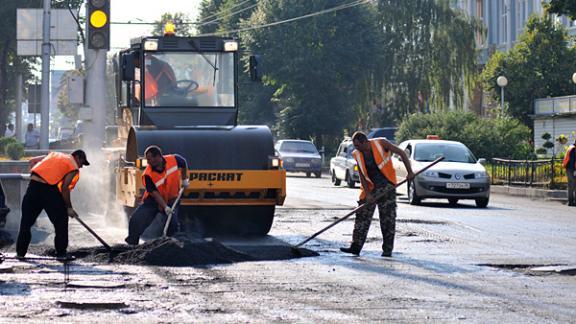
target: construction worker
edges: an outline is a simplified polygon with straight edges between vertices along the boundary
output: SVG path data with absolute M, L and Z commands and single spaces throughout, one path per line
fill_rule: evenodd
M 71 204 L 70 192 L 75 186 L 79 179 L 79 169 L 90 164 L 83 150 L 77 150 L 70 154 L 52 152 L 45 156 L 40 156 L 30 159 L 30 165 L 31 171 L 30 182 L 22 202 L 22 216 L 16 246 L 17 257 L 22 258 L 26 255 L 31 239 L 31 229 L 40 213 L 45 210 L 55 229 L 55 235 L 54 242 L 57 259 L 67 259 L 68 233 L 68 217 L 78 217 Z
M 178 195 L 180 187 L 184 188 L 188 186 L 189 182 L 187 177 L 188 173 L 187 162 L 182 156 L 176 154 L 172 155 L 163 155 L 161 149 L 157 146 L 149 146 L 145 151 L 145 155 L 147 162 L 147 166 L 142 176 L 142 181 L 146 189 L 142 199 L 142 202 L 133 213 L 130 218 L 128 237 L 124 240 L 130 245 L 138 245 L 140 237 L 152 222 L 158 213 L 162 214 L 165 223 L 170 213 L 172 213 L 172 218 L 168 230 L 168 235 L 172 234 L 178 230 L 178 205 L 174 207 L 174 210 L 170 207 L 175 201 Z
M 360 170 L 361 190 L 359 204 L 370 203 L 367 207 L 359 210 L 356 215 L 352 240 L 350 247 L 339 249 L 343 252 L 359 255 L 365 242 L 377 203 L 379 209 L 380 223 L 383 238 L 382 251 L 382 257 L 391 257 L 394 244 L 396 212 L 396 193 L 393 188 L 397 183 L 395 171 L 393 167 L 391 157 L 392 153 L 399 155 L 402 159 L 407 171 L 407 178 L 411 180 L 414 176 L 408 157 L 404 151 L 384 138 L 368 139 L 364 132 L 355 132 L 352 137 L 355 149 L 352 153 Z M 385 193 L 382 197 L 376 200 L 375 197 Z
M 568 186 L 568 206 L 576 206 L 576 138 L 573 144 L 569 146 L 567 151 L 563 160 L 563 166 L 566 170 Z

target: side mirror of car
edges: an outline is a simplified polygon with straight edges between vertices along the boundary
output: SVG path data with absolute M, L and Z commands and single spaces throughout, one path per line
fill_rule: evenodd
M 487 161 L 485 158 L 479 158 L 477 162 L 481 164 L 481 165 L 485 165 Z
M 126 53 L 121 55 L 121 72 L 122 80 L 125 81 L 133 81 L 135 78 L 134 71 L 135 67 L 134 60 L 134 53 Z

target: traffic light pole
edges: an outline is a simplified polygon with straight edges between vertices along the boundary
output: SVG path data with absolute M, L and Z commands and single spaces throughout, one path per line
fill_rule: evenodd
M 106 83 L 106 61 L 107 49 L 95 50 L 86 48 L 85 64 L 86 72 L 86 104 L 89 108 L 91 112 L 91 118 L 87 125 L 86 133 L 83 137 L 83 146 L 88 149 L 100 148 L 104 140 L 104 136 L 106 123 L 107 102 Z
M 49 94 L 50 76 L 50 55 L 51 51 L 50 34 L 50 13 L 51 7 L 50 0 L 43 0 L 43 32 L 42 55 L 42 75 L 41 98 L 41 116 L 40 139 L 40 149 L 44 150 L 48 150 L 49 146 L 49 106 L 50 100 L 49 101 L 50 92 Z

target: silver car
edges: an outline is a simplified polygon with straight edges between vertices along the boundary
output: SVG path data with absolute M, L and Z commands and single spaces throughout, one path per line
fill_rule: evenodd
M 347 186 L 354 189 L 356 183 L 360 183 L 357 163 L 352 155 L 354 148 L 351 138 L 345 138 L 340 144 L 335 157 L 331 158 L 330 163 L 330 171 L 332 183 L 336 186 L 340 186 L 341 181 L 345 181 Z
M 455 141 L 437 140 L 409 140 L 401 143 L 399 147 L 405 151 L 409 158 L 414 172 L 425 167 L 432 161 L 439 157 L 443 156 L 444 160 L 418 176 L 413 181 L 409 183 L 407 188 L 408 198 L 411 204 L 419 204 L 424 198 L 446 198 L 451 205 L 456 205 L 459 199 L 474 199 L 478 208 L 484 208 L 488 205 L 490 193 L 490 178 L 484 167 L 485 159 L 476 159 L 473 154 L 464 144 Z M 399 181 L 405 179 L 407 173 L 403 163 L 398 156 L 394 155 L 394 166 Z
M 322 159 L 316 147 L 312 142 L 303 140 L 280 140 L 276 143 L 275 148 L 277 155 L 281 158 L 283 167 L 288 172 L 305 172 L 307 177 L 310 177 L 313 173 L 316 178 L 321 178 L 321 173 Z

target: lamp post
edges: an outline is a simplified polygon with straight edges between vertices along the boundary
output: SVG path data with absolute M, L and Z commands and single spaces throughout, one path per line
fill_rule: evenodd
M 508 82 L 507 78 L 504 76 L 499 76 L 496 81 L 497 81 L 498 86 L 501 88 L 501 109 L 503 115 L 504 113 L 504 88 L 507 86 Z
M 572 81 L 574 84 L 575 89 L 574 93 L 575 92 L 574 94 L 576 95 L 576 72 L 574 73 L 573 73 L 572 77 Z

